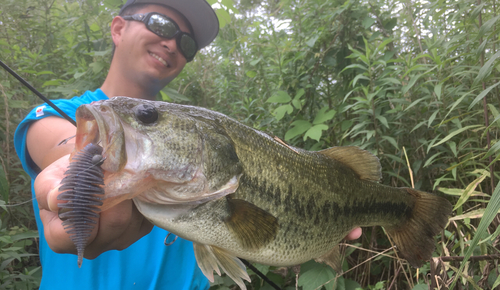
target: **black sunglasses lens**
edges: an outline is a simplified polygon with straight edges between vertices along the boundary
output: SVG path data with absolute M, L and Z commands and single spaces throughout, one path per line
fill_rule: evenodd
M 177 32 L 177 28 L 175 24 L 171 21 L 159 15 L 155 14 L 149 18 L 148 25 L 147 25 L 150 30 L 156 34 L 162 37 L 171 39 L 175 34 Z
M 146 25 L 148 29 L 159 36 L 164 38 L 171 39 L 180 31 L 176 23 L 169 19 L 157 14 L 150 15 L 150 17 Z M 181 33 L 180 39 L 181 40 L 177 39 L 180 49 L 184 56 L 188 59 L 192 59 L 197 51 L 197 46 L 195 41 L 192 37 L 185 33 Z
M 194 39 L 188 35 L 184 34 L 183 34 L 180 40 L 180 44 L 182 52 L 183 52 L 187 59 L 188 58 L 192 58 L 196 54 L 197 48 Z

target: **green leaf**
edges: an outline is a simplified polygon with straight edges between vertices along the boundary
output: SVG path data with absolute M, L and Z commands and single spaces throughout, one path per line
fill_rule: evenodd
M 421 76 L 422 75 L 413 75 L 407 85 L 403 86 L 402 89 L 402 94 L 406 94 L 416 82 Z
M 482 24 L 480 28 L 476 37 L 478 39 L 479 39 L 484 36 L 487 32 L 491 30 L 492 26 L 497 23 L 497 22 L 500 17 L 500 15 L 494 17 L 483 23 Z
M 394 84 L 399 85 L 401 84 L 400 80 L 397 79 L 392 77 L 388 77 L 390 78 L 384 78 L 380 80 L 385 83 L 390 83 Z
M 44 82 L 42 86 L 42 88 L 48 86 L 57 86 L 61 85 L 60 80 L 51 80 Z
M 480 127 L 483 125 L 469 125 L 471 126 L 467 126 L 454 131 L 437 143 L 431 146 L 432 147 L 434 147 L 442 144 L 446 142 L 450 139 L 459 134 L 469 129 Z
M 351 86 L 355 87 L 358 80 L 361 79 L 370 80 L 370 79 L 362 74 L 358 74 L 353 80 L 353 85 Z
M 31 231 L 30 229 L 30 231 L 18 234 L 11 236 L 12 242 L 18 241 L 20 240 L 38 238 L 39 236 L 39 235 L 37 231 Z
M 8 100 L 8 105 L 10 109 L 26 109 L 28 108 L 30 104 L 28 101 L 18 100 Z
M 396 141 L 393 137 L 389 136 L 382 136 L 381 138 L 388 141 L 394 148 L 398 150 L 399 148 Z
M 496 123 L 497 127 L 500 128 L 500 113 L 494 105 L 490 104 L 488 104 L 488 107 L 495 118 L 495 120 L 491 124 Z
M 462 195 L 457 202 L 453 210 L 455 210 L 462 206 L 469 198 L 474 191 L 477 186 L 488 176 L 489 176 L 489 172 L 485 170 L 482 175 L 477 178 L 467 186 Z
M 221 4 L 227 7 L 227 8 L 231 8 L 235 5 L 234 4 L 232 0 L 221 0 Z
M 302 88 L 298 90 L 294 98 L 296 100 L 300 99 L 300 97 L 301 97 L 305 94 L 305 90 Z
M 389 128 L 388 122 L 386 118 L 385 117 L 381 115 L 377 115 L 376 118 L 378 120 L 387 128 Z
M 500 286 L 500 274 L 496 279 L 494 283 L 493 284 L 492 288 L 490 289 L 497 289 L 498 286 Z M 500 227 L 499 228 L 500 230 Z
M 168 87 L 166 87 L 161 90 L 170 98 L 170 99 L 176 102 L 190 102 L 191 100 L 185 96 L 179 93 L 178 91 Z
M 98 24 L 96 23 L 92 23 L 94 24 L 90 25 L 90 27 L 89 27 L 91 31 L 95 32 L 100 30 L 100 28 Z
M 94 73 L 96 74 L 100 72 L 104 68 L 104 64 L 101 62 L 96 62 L 92 63 L 88 66 L 92 67 Z
M 376 20 L 368 16 L 368 17 L 365 18 L 362 23 L 363 27 L 366 29 L 372 26 L 376 21 Z
M 473 101 L 470 105 L 469 108 L 469 110 L 480 101 L 494 88 L 500 84 L 500 82 L 497 82 L 480 93 Z
M 424 165 L 423 168 L 427 167 L 428 165 L 432 164 L 433 160 L 443 153 L 445 152 L 439 152 L 435 154 L 428 159 L 427 160 Z
M 429 286 L 429 285 L 422 283 L 420 284 L 418 284 L 413 287 L 412 290 L 428 290 Z
M 347 66 L 341 71 L 343 72 L 348 69 L 355 68 L 357 68 L 365 71 L 369 69 L 368 68 L 360 64 L 352 64 Z
M 263 58 L 259 58 L 259 59 L 251 61 L 250 64 L 250 65 L 254 66 L 258 64 L 262 59 Z
M 437 189 L 442 192 L 448 195 L 457 196 L 461 196 L 465 191 L 464 189 L 452 188 L 446 188 L 438 187 Z M 486 194 L 478 191 L 474 191 L 469 195 L 474 196 L 480 196 L 484 197 L 489 196 Z
M 0 166 L 0 195 L 4 204 L 8 202 L 9 200 L 9 184 L 7 179 L 6 179 L 4 170 Z
M 309 129 L 307 131 L 304 136 L 304 142 L 307 138 L 308 137 L 319 142 L 320 139 L 322 135 L 322 131 L 327 130 L 328 130 L 328 126 L 324 124 L 319 124 L 315 125 Z
M 37 76 L 42 75 L 51 74 L 55 74 L 51 71 L 40 71 L 42 72 L 37 72 L 36 74 Z
M 86 74 L 86 72 L 76 72 L 73 77 L 76 79 L 77 79 Z
M 298 286 L 302 286 L 302 290 L 312 290 L 316 289 L 320 287 L 329 281 L 328 285 L 325 285 L 326 289 L 332 289 L 334 284 L 335 276 L 331 268 L 327 266 L 322 264 L 318 264 L 313 268 L 307 271 L 300 275 L 298 282 Z
M 335 116 L 336 112 L 336 111 L 332 109 L 327 112 L 326 112 L 328 109 L 328 107 L 324 107 L 319 110 L 314 119 L 313 124 L 321 124 L 332 119 Z
M 500 151 L 500 141 L 498 141 L 493 145 L 492 145 L 490 149 L 489 149 L 487 153 L 483 158 L 484 159 L 485 159 L 492 155 L 498 153 L 496 152 Z
M 287 103 L 291 101 L 291 98 L 286 91 L 279 90 L 281 91 L 278 91 L 265 102 L 270 103 Z
M 484 213 L 485 213 L 485 209 L 479 209 L 477 210 L 472 210 L 464 214 L 454 216 L 449 219 L 450 221 L 459 220 L 470 219 L 474 219 L 483 217 Z
M 123 4 L 122 0 L 104 0 L 103 2 L 105 6 L 105 7 L 114 9 L 119 7 L 120 5 L 124 5 Z
M 441 111 L 437 110 L 431 115 L 431 117 L 429 119 L 428 124 L 428 128 L 429 128 L 439 112 Z
M 413 102 L 406 108 L 405 109 L 404 111 L 408 111 L 408 110 L 422 101 L 429 99 L 430 96 L 425 96 L 427 97 L 423 97 L 418 99 Z M 423 124 L 426 122 L 421 123 Z
M 226 10 L 222 9 L 214 9 L 219 20 L 219 26 L 221 29 L 225 27 L 226 25 L 227 24 L 231 22 L 231 19 L 229 14 Z
M 462 273 L 466 264 L 467 266 L 468 264 L 467 262 L 470 257 L 478 244 L 482 236 L 486 233 L 487 229 L 497 214 L 500 209 L 500 182 L 497 184 L 489 202 L 486 208 L 486 210 L 479 224 L 472 240 L 464 256 L 464 260 L 461 262 L 461 266 L 457 272 Z M 453 282 L 449 289 L 453 289 L 456 283 L 459 276 L 455 275 Z
M 300 110 L 302 106 L 302 104 L 300 100 L 294 99 L 293 101 L 292 99 L 292 104 L 295 108 Z
M 499 51 L 493 55 L 481 68 L 478 73 L 477 77 L 475 78 L 472 86 L 474 86 L 478 84 L 478 83 L 482 81 L 490 74 L 492 65 L 495 61 L 500 55 L 500 51 Z
M 274 113 L 276 120 L 278 120 L 278 121 L 282 119 L 286 113 L 291 114 L 293 111 L 293 107 L 289 104 L 285 104 L 287 105 L 283 105 L 275 109 L 273 113 Z
M 92 51 L 90 54 L 94 56 L 107 56 L 108 54 L 110 55 L 112 50 L 110 49 L 106 49 L 108 50 L 98 51 Z
M 392 38 L 386 38 L 382 41 L 383 42 L 379 44 L 377 48 L 378 51 L 384 51 L 384 50 L 387 45 L 388 44 L 394 41 L 393 40 Z
M 437 84 L 434 88 L 434 92 L 439 100 L 441 98 L 441 94 L 442 88 L 443 83 L 441 83 Z
M 312 125 L 309 121 L 305 120 L 297 120 L 292 123 L 291 126 L 294 126 L 286 132 L 285 137 L 285 141 L 287 141 L 305 132 L 310 128 L 312 127 Z
M 165 92 L 161 91 L 160 92 L 160 93 L 162 100 L 167 102 L 171 102 L 172 100 Z
M 246 75 L 251 78 L 254 78 L 257 74 L 255 71 L 251 70 L 250 70 L 246 72 Z
M 306 42 L 306 46 L 307 45 L 312 48 L 318 39 L 319 37 L 319 35 L 316 35 L 312 37 Z

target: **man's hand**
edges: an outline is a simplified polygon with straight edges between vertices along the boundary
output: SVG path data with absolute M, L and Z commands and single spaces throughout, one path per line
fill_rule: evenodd
M 145 235 L 149 233 L 154 226 L 138 212 L 132 200 L 127 200 L 105 211 L 100 213 L 99 221 L 96 225 L 91 235 L 84 253 L 84 257 L 88 259 L 93 259 L 108 250 L 121 250 L 126 248 Z M 41 219 L 44 226 L 45 237 L 51 249 L 58 253 L 72 253 L 76 254 L 76 249 L 68 234 L 65 231 L 61 221 L 58 216 L 58 203 L 57 196 L 60 194 L 59 189 L 60 183 L 69 164 L 69 155 L 65 155 L 45 168 L 38 176 L 35 181 L 35 193 L 39 206 Z

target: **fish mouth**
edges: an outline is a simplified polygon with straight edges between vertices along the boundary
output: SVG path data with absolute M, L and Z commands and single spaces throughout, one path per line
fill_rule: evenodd
M 102 155 L 104 161 L 100 168 L 109 172 L 116 172 L 122 169 L 125 165 L 127 160 L 126 155 L 124 137 L 124 131 L 119 118 L 112 108 L 99 101 L 94 103 L 80 106 L 76 112 L 77 129 L 76 136 L 75 152 L 80 152 L 87 145 L 91 143 L 99 145 L 104 148 Z

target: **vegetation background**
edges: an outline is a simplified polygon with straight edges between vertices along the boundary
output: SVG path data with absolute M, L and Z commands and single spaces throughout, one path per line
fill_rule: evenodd
M 418 188 L 444 196 L 455 205 L 454 215 L 445 231 L 436 240 L 435 258 L 417 270 L 398 258 L 382 228 L 365 229 L 362 238 L 346 245 L 345 274 L 341 276 L 326 266 L 311 262 L 290 269 L 256 265 L 269 278 L 285 289 L 427 289 L 430 282 L 440 289 L 493 289 L 499 285 L 499 229 L 500 187 L 495 183 L 499 181 L 500 135 L 499 93 L 500 75 L 499 15 L 496 0 L 376 0 L 208 0 L 217 9 L 221 30 L 214 44 L 200 52 L 177 79 L 160 93 L 158 99 L 201 106 L 225 113 L 252 127 L 269 132 L 296 146 L 315 151 L 332 146 L 357 145 L 376 154 L 383 165 L 383 184 Z M 68 98 L 99 87 L 104 79 L 110 63 L 111 49 L 109 26 L 113 16 L 117 15 L 122 0 L 0 0 L 0 58 L 49 98 Z M 12 145 L 13 132 L 26 113 L 41 101 L 4 70 L 0 70 L 0 269 L 0 289 L 35 289 L 41 276 L 37 252 L 37 234 L 31 206 L 30 180 L 23 171 Z M 230 279 L 223 277 L 216 280 L 212 289 L 236 289 Z M 249 289 L 273 289 L 254 274 Z

